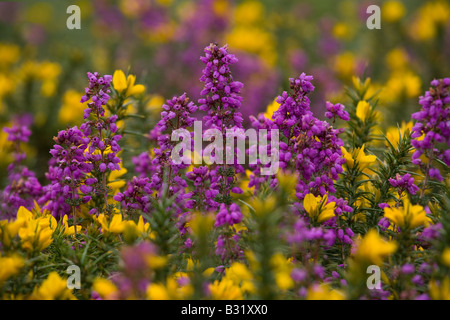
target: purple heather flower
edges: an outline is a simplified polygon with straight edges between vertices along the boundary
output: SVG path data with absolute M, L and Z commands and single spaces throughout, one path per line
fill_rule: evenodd
M 440 159 L 448 166 L 450 166 L 450 154 L 449 150 L 450 144 L 450 97 L 449 93 L 450 81 L 450 77 L 438 80 L 434 79 L 431 83 L 431 87 L 425 94 L 419 98 L 419 103 L 422 107 L 420 111 L 414 113 L 411 117 L 417 121 L 412 129 L 411 139 L 411 144 L 416 150 L 412 156 L 412 163 L 423 166 L 422 167 L 431 178 L 440 181 L 444 180 L 438 168 L 425 167 L 419 157 L 424 154 L 428 157 L 430 162 L 434 159 Z
M 27 128 L 31 124 L 26 117 L 20 117 L 15 119 L 12 126 L 3 128 L 3 131 L 8 134 L 7 139 L 14 144 L 13 161 L 8 167 L 8 184 L 0 194 L 0 219 L 9 219 L 15 217 L 18 209 L 22 206 L 28 209 L 34 208 L 34 201 L 37 201 L 42 194 L 42 188 L 34 173 L 21 163 L 26 157 L 26 153 L 22 152 L 20 142 L 27 142 L 32 132 Z
M 31 134 L 31 132 L 27 126 L 18 124 L 13 124 L 10 128 L 5 126 L 2 130 L 8 134 L 7 140 L 12 142 L 16 141 L 23 142 L 28 142 L 28 140 Z
M 422 276 L 418 275 L 415 275 L 411 280 L 411 282 L 415 284 L 416 285 L 420 286 L 424 284 L 424 280 L 423 280 Z
M 127 188 L 123 193 L 119 192 L 112 198 L 116 201 L 120 202 L 125 210 L 129 211 L 140 210 L 146 213 L 150 213 L 151 205 L 150 198 L 152 193 L 152 189 L 148 177 L 143 178 L 133 177 L 133 179 L 127 183 Z
M 332 194 L 336 192 L 334 181 L 339 179 L 339 174 L 343 172 L 342 165 L 345 161 L 342 156 L 341 148 L 343 142 L 338 135 L 344 131 L 340 129 L 335 129 L 329 124 L 314 117 L 310 109 L 310 102 L 308 95 L 315 89 L 311 82 L 313 77 L 302 73 L 299 77 L 289 79 L 291 92 L 284 91 L 276 100 L 281 106 L 272 114 L 272 121 L 261 115 L 257 118 L 251 117 L 253 127 L 258 130 L 265 129 L 279 129 L 288 143 L 280 142 L 279 149 L 279 167 L 286 172 L 295 171 L 299 173 L 299 179 L 295 190 L 297 198 L 302 201 L 308 193 L 322 196 L 327 195 L 337 203 L 336 214 L 340 215 L 343 211 L 350 212 L 354 210 L 342 199 L 336 199 Z M 249 166 L 254 171 L 250 178 L 249 186 L 255 186 L 255 193 L 263 182 L 269 179 L 276 180 L 276 177 L 259 177 L 260 164 Z M 344 106 L 339 104 L 335 105 L 328 103 L 328 114 L 332 119 L 335 115 L 347 120 L 348 113 L 344 111 Z M 347 236 L 344 241 L 350 243 L 351 239 Z
M 307 273 L 306 271 L 302 269 L 295 268 L 291 271 L 291 275 L 290 273 L 292 279 L 297 282 L 301 282 L 305 280 L 307 277 Z
M 221 129 L 236 126 L 242 129 L 242 115 L 237 110 L 241 105 L 242 99 L 240 92 L 243 86 L 242 82 L 234 81 L 230 71 L 230 65 L 235 63 L 239 60 L 232 54 L 228 53 L 228 46 L 220 47 L 212 44 L 204 49 L 205 55 L 199 59 L 206 65 L 203 70 L 203 74 L 200 79 L 204 84 L 204 88 L 201 93 L 204 98 L 199 99 L 200 109 L 208 113 L 204 118 L 205 128 L 216 128 Z
M 401 269 L 401 273 L 405 274 L 405 275 L 413 273 L 415 270 L 415 269 L 414 265 L 410 264 L 406 264 L 404 265 L 403 265 Z
M 327 112 L 325 112 L 325 117 L 329 118 L 327 119 L 332 119 L 337 117 L 345 121 L 349 121 L 350 117 L 347 111 L 345 111 L 345 106 L 339 103 L 333 105 L 333 104 L 327 101 L 326 106 Z
M 397 174 L 395 179 L 389 178 L 389 183 L 394 187 L 398 189 L 399 194 L 402 194 L 407 189 L 410 194 L 415 195 L 419 189 L 414 183 L 414 178 L 408 173 L 403 176 L 403 177 L 399 174 Z

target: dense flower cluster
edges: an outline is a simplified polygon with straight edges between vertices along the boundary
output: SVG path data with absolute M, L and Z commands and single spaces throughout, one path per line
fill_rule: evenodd
M 413 114 L 411 117 L 417 121 L 412 130 L 412 139 L 411 144 L 416 150 L 412 156 L 414 164 L 424 165 L 424 162 L 420 156 L 425 155 L 428 159 L 428 163 L 425 170 L 428 176 L 442 182 L 443 178 L 438 168 L 430 167 L 431 162 L 435 159 L 441 160 L 448 166 L 450 166 L 450 107 L 450 97 L 449 92 L 450 82 L 450 78 L 444 78 L 444 79 L 432 81 L 430 90 L 426 92 L 424 96 L 420 97 L 419 104 L 423 107 L 420 111 Z
M 191 145 L 187 145 L 187 141 L 184 142 L 184 148 L 181 148 L 178 154 L 179 157 L 178 162 L 172 155 L 173 149 L 176 143 L 168 132 L 175 131 L 181 129 L 186 129 L 192 126 L 196 119 L 190 115 L 197 111 L 197 106 L 184 94 L 178 97 L 174 97 L 163 105 L 163 110 L 161 113 L 161 119 L 156 125 L 150 134 L 153 137 L 157 137 L 158 148 L 153 149 L 154 157 L 151 162 L 155 170 L 151 178 L 152 188 L 159 192 L 166 177 L 170 192 L 175 195 L 180 189 L 172 183 L 176 180 L 180 170 L 189 167 L 182 151 L 187 149 L 191 150 Z M 178 137 L 178 139 L 183 140 L 183 137 Z
M 202 76 L 200 79 L 204 84 L 204 89 L 200 92 L 204 98 L 199 99 L 199 109 L 208 113 L 203 118 L 203 122 L 206 128 L 211 129 L 218 129 L 222 135 L 223 141 L 226 141 L 227 134 L 237 129 L 242 128 L 242 114 L 238 111 L 241 106 L 242 100 L 240 93 L 243 86 L 241 82 L 234 80 L 230 70 L 230 66 L 238 61 L 236 57 L 232 54 L 228 53 L 228 46 L 218 47 L 214 43 L 204 49 L 205 55 L 200 60 L 206 65 L 202 72 Z M 243 193 L 240 189 L 234 185 L 235 175 L 244 172 L 243 167 L 234 160 L 234 166 L 230 167 L 224 164 L 225 156 L 223 146 L 217 146 L 222 152 L 216 160 L 217 166 L 209 170 L 210 188 L 213 191 L 208 194 L 207 206 L 215 205 L 214 201 L 219 204 L 221 203 L 219 212 L 216 217 L 216 227 L 221 226 L 226 224 L 231 225 L 238 223 L 242 220 L 242 216 L 239 206 L 235 205 L 231 209 L 230 204 L 231 192 L 236 193 Z
M 13 161 L 8 167 L 8 185 L 0 193 L 0 218 L 15 218 L 18 209 L 22 206 L 29 209 L 34 206 L 34 199 L 38 198 L 42 193 L 42 188 L 34 173 L 21 163 L 26 157 L 26 153 L 21 150 L 20 142 L 28 142 L 31 132 L 28 127 L 25 119 L 20 119 L 10 127 L 6 127 L 2 130 L 8 134 L 7 140 L 12 142 L 13 146 Z
M 214 210 L 220 205 L 214 200 L 219 192 L 218 190 L 209 188 L 208 184 L 209 180 L 209 170 L 207 166 L 200 166 L 198 167 L 193 167 L 192 171 L 186 172 L 186 177 L 193 182 L 195 188 L 192 194 L 192 199 L 187 202 L 186 207 L 191 208 L 203 209 L 206 211 Z
M 204 88 L 200 94 L 207 97 L 199 99 L 199 109 L 208 113 L 203 119 L 206 128 L 216 128 L 221 129 L 235 127 L 233 126 L 242 127 L 242 114 L 237 110 L 241 107 L 242 99 L 240 94 L 243 84 L 238 81 L 234 81 L 230 71 L 230 66 L 238 61 L 234 55 L 228 53 L 228 45 L 220 48 L 216 45 L 212 44 L 205 48 L 205 56 L 201 57 L 201 61 L 206 65 L 202 72 L 202 76 L 200 79 L 204 84 Z
M 406 189 L 410 194 L 415 195 L 419 190 L 419 189 L 414 183 L 414 178 L 410 176 L 412 175 L 408 173 L 403 176 L 397 174 L 395 179 L 391 178 L 390 177 L 389 182 L 393 187 L 398 189 L 398 192 L 400 196 Z
M 142 178 L 134 177 L 127 185 L 127 189 L 123 193 L 119 192 L 112 198 L 116 201 L 120 202 L 123 208 L 127 211 L 133 210 L 138 211 L 138 210 L 146 213 L 150 212 L 151 203 L 149 198 L 152 193 L 151 185 L 150 185 L 148 177 Z
M 77 206 L 74 199 L 78 199 L 78 190 L 84 190 L 86 194 L 91 187 L 87 184 L 81 184 L 86 174 L 92 171 L 93 167 L 92 163 L 88 162 L 84 154 L 88 144 L 89 139 L 83 136 L 83 134 L 76 126 L 66 130 L 61 130 L 54 139 L 55 145 L 49 152 L 53 157 L 47 174 L 47 178 L 51 183 L 44 187 L 45 194 L 39 199 L 39 203 L 44 204 L 43 208 L 50 211 L 55 217 L 62 218 L 65 214 L 69 214 L 71 206 Z M 86 203 L 90 201 L 91 196 L 84 196 L 81 202 Z M 69 199 L 73 201 L 66 201 Z
M 278 129 L 283 133 L 284 139 L 280 142 L 279 159 L 279 165 L 282 170 L 294 170 L 301 174 L 296 187 L 296 196 L 300 201 L 308 194 L 322 195 L 335 193 L 334 181 L 338 180 L 339 174 L 343 172 L 342 164 L 346 163 L 342 156 L 341 148 L 343 143 L 339 135 L 344 129 L 335 129 L 325 121 L 315 118 L 310 110 L 310 101 L 307 95 L 313 91 L 314 87 L 311 82 L 312 77 L 302 73 L 298 79 L 290 78 L 291 93 L 285 92 L 275 100 L 279 105 L 278 109 L 274 110 L 270 120 L 261 115 L 257 119 L 253 117 L 252 123 L 257 130 L 266 129 Z M 350 119 L 342 104 L 333 105 L 327 102 L 327 116 L 332 118 L 336 115 L 344 120 Z M 344 200 L 330 197 L 330 200 L 334 200 L 338 205 L 338 213 L 352 210 Z M 259 186 L 263 180 L 256 170 L 250 177 L 250 186 Z M 271 180 L 271 186 L 276 186 L 275 180 Z M 257 169 L 261 166 L 252 166 Z

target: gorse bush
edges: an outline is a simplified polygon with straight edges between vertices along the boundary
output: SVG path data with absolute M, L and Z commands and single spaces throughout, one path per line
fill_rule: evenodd
M 313 76 L 304 73 L 288 80 L 289 86 L 267 108 L 266 112 L 249 118 L 249 126 L 259 134 L 259 145 L 245 144 L 245 151 L 238 148 L 238 141 L 245 141 L 242 90 L 251 85 L 234 79 L 232 70 L 239 60 L 227 47 L 209 44 L 200 59 L 204 66 L 200 79 L 203 87 L 196 102 L 183 93 L 158 105 L 157 112 L 142 108 L 143 85 L 136 83 L 136 77 L 117 69 L 112 76 L 88 72 L 88 85 L 80 102 L 85 110 L 80 126 L 67 127 L 55 133 L 44 183 L 25 165 L 27 142 L 32 133 L 27 118 L 17 118 L 11 126 L 4 128 L 10 148 L 11 163 L 8 168 L 8 184 L 0 193 L 0 296 L 4 299 L 440 299 L 450 299 L 450 196 L 449 192 L 450 138 L 450 78 L 432 80 L 428 91 L 418 98 L 419 111 L 410 116 L 415 121 L 381 133 L 379 101 L 369 79 L 354 78 L 343 103 L 326 102 L 324 118 L 313 113 L 309 96 L 315 91 Z M 67 268 L 75 265 L 79 271 L 78 287 L 68 288 Z M 273 164 L 263 160 L 250 161 L 252 155 L 262 153 L 275 160 L 277 170 L 266 171 Z M 213 143 L 227 140 L 231 132 L 237 144 L 222 146 Z M 172 133 L 184 129 L 189 135 L 175 141 Z M 142 122 L 153 125 L 149 132 L 139 131 Z M 200 152 L 184 152 L 200 142 Z M 196 121 L 201 121 L 201 132 L 194 130 Z M 175 162 L 174 154 L 185 160 Z M 241 153 L 246 161 L 237 161 Z

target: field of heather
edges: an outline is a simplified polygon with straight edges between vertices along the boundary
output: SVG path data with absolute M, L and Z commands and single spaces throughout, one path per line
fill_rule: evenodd
M 450 300 L 450 3 L 445 0 L 317 0 L 112 0 L 24 1 L 0 2 L 0 300 L 248 300 Z M 187 303 L 177 314 L 267 314 L 267 305 L 199 309 Z

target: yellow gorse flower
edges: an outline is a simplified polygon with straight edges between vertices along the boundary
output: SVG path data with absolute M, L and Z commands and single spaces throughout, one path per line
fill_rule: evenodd
M 361 98 L 364 99 L 368 96 L 367 92 L 370 87 L 371 82 L 371 78 L 366 78 L 363 83 L 362 81 L 359 77 L 353 76 L 352 77 L 352 83 L 357 92 L 362 94 L 363 92 L 367 93 Z
M 334 63 L 333 68 L 337 73 L 340 77 L 349 79 L 353 76 L 355 69 L 356 63 L 356 59 L 353 53 L 348 51 L 346 51 L 336 56 L 335 59 Z
M 332 32 L 333 36 L 339 39 L 347 40 L 351 39 L 354 33 L 352 32 L 352 28 L 348 23 L 342 22 L 337 22 L 333 27 Z
M 225 277 L 220 280 L 216 280 L 211 284 L 209 286 L 210 293 L 213 300 L 242 300 L 243 296 L 241 288 L 230 279 Z
M 76 299 L 73 295 L 71 291 L 67 286 L 67 281 L 63 279 L 59 276 L 57 272 L 54 271 L 49 274 L 47 279 L 43 281 L 39 287 L 35 287 L 35 289 L 30 299 L 43 300 L 74 300 Z
M 226 36 L 226 41 L 231 48 L 239 49 L 251 53 L 256 54 L 271 67 L 276 61 L 277 56 L 275 39 L 272 33 L 267 30 L 264 22 L 265 14 L 265 7 L 258 1 L 250 0 L 239 4 L 234 11 L 233 20 L 233 27 L 230 32 Z
M 3 282 L 12 276 L 13 276 L 19 273 L 21 269 L 25 264 L 25 262 L 23 258 L 16 254 L 10 256 L 0 257 L 0 288 L 2 283 Z
M 348 168 L 352 169 L 355 165 L 355 164 L 359 166 L 357 167 L 362 171 L 367 168 L 376 161 L 376 156 L 374 155 L 365 155 L 365 154 L 364 150 L 365 146 L 364 144 L 361 148 L 357 148 L 355 149 L 350 153 L 343 147 L 341 147 L 341 150 L 346 161 L 346 164 Z
M 335 216 L 334 212 L 336 203 L 332 202 L 327 203 L 327 195 L 323 196 L 325 197 L 317 196 L 317 197 L 312 194 L 307 194 L 304 199 L 303 204 L 306 211 L 309 217 L 318 222 L 323 222 L 329 220 Z
M 52 236 L 57 224 L 56 219 L 51 215 L 46 213 L 38 216 L 22 206 L 19 209 L 17 213 L 16 220 L 12 221 L 0 221 L 0 238 L 4 246 L 8 247 L 15 236 L 18 235 L 21 241 L 21 247 L 30 252 L 34 250 L 41 251 L 48 247 L 52 242 Z
M 198 212 L 197 212 L 192 215 L 192 216 L 187 225 L 192 231 L 194 236 L 197 237 L 202 237 L 207 236 L 212 229 L 214 225 L 214 217 L 210 214 L 202 214 Z
M 125 96 L 131 96 L 141 94 L 145 92 L 145 86 L 140 84 L 135 85 L 136 76 L 134 75 L 128 75 L 128 77 L 127 78 L 122 70 L 117 70 L 114 72 L 113 79 L 113 85 L 114 89 L 120 93 L 125 92 Z
M 270 259 L 270 263 L 274 272 L 275 277 L 275 281 L 278 287 L 282 290 L 289 290 L 294 286 L 294 282 L 291 276 L 291 272 L 294 267 L 290 259 L 286 259 L 283 254 L 279 253 L 275 253 Z
M 447 1 L 428 1 L 420 8 L 418 13 L 409 30 L 412 37 L 417 40 L 422 41 L 426 41 L 435 38 L 438 31 L 438 27 L 444 25 L 448 22 L 450 15 L 450 7 Z
M 384 101 L 388 101 L 397 100 L 403 96 L 405 96 L 408 98 L 413 98 L 417 97 L 420 93 L 422 84 L 421 78 L 411 71 L 409 70 L 395 70 L 390 76 L 379 97 Z
M 64 215 L 62 220 L 62 224 L 64 228 L 64 234 L 67 235 L 71 236 L 75 234 L 75 226 L 68 226 L 68 216 L 66 215 Z M 80 233 L 82 229 L 82 227 L 81 225 L 77 225 L 76 228 L 77 233 Z
M 423 225 L 428 225 L 430 220 L 426 215 L 426 213 L 423 207 L 419 205 L 412 205 L 406 196 L 403 200 L 403 207 L 397 208 L 396 207 L 390 208 L 384 208 L 384 217 L 388 218 L 392 223 L 399 227 L 403 230 L 409 229 L 413 229 Z
M 323 284 L 311 286 L 308 290 L 306 298 L 308 300 L 345 300 L 345 296 L 341 291 L 333 289 L 327 284 L 323 283 Z
M 433 300 L 450 300 L 450 279 L 447 275 L 442 281 L 432 280 L 430 281 L 429 285 L 429 289 L 430 295 Z
M 277 209 L 276 198 L 274 195 L 271 195 L 264 199 L 256 198 L 255 197 L 251 203 L 251 205 L 254 210 L 255 215 L 258 216 L 264 216 L 270 214 Z
M 150 300 L 174 300 L 189 299 L 193 292 L 193 289 L 191 285 L 179 285 L 178 281 L 173 277 L 168 277 L 166 281 L 165 285 L 160 283 L 155 283 L 149 284 L 146 291 L 147 297 Z
M 254 280 L 253 274 L 250 271 L 245 264 L 238 262 L 234 262 L 230 267 L 226 269 L 225 273 L 225 277 L 233 282 L 233 283 L 241 288 L 242 292 L 251 292 L 249 293 L 255 292 L 256 289 L 253 282 Z
M 59 122 L 64 125 L 68 123 L 77 123 L 83 116 L 83 112 L 87 105 L 87 102 L 84 103 L 80 103 L 81 98 L 82 94 L 72 89 L 68 89 L 64 94 L 62 99 L 63 101 L 62 105 L 59 111 L 58 118 Z
M 450 268 L 450 247 L 446 247 L 443 251 L 441 257 L 442 263 L 446 266 Z
M 270 120 L 272 120 L 273 113 L 279 109 L 280 105 L 276 100 L 275 98 L 272 103 L 268 105 L 264 114 L 264 117 Z
M 405 6 L 399 1 L 393 0 L 384 3 L 382 8 L 381 10 L 383 19 L 389 22 L 395 22 L 403 18 L 406 12 Z
M 365 122 L 369 117 L 371 113 L 372 108 L 368 102 L 364 100 L 360 101 L 359 101 L 356 108 L 356 115 L 361 121 Z
M 110 221 L 105 214 L 99 214 L 97 218 L 96 217 L 97 220 L 100 224 L 102 228 L 102 232 L 105 233 L 112 233 L 119 234 L 123 232 L 125 228 L 127 221 L 123 221 L 122 219 L 122 215 L 120 214 L 114 214 L 111 219 Z
M 401 70 L 406 68 L 409 59 L 408 54 L 405 49 L 401 47 L 397 47 L 389 52 L 386 56 L 385 60 L 388 67 L 393 70 Z
M 375 229 L 371 229 L 356 245 L 356 250 L 353 255 L 356 260 L 360 262 L 364 262 L 370 264 L 381 265 L 384 258 L 395 252 L 397 248 L 397 244 L 394 242 L 389 242 L 381 238 L 381 237 Z
M 96 278 L 93 283 L 92 289 L 99 294 L 102 299 L 115 299 L 118 292 L 118 290 L 115 284 L 111 281 L 107 279 L 101 278 Z
M 119 164 L 120 170 L 115 170 L 110 172 L 108 179 L 108 186 L 112 189 L 111 194 L 116 194 L 119 190 L 121 188 L 125 186 L 126 182 L 124 179 L 120 179 L 123 175 L 127 173 L 127 169 L 123 167 L 123 162 L 122 160 Z
M 400 140 L 400 136 L 403 140 L 405 136 L 411 132 L 413 126 L 413 122 L 411 121 L 407 123 L 406 124 L 403 120 L 402 123 L 400 127 L 390 127 L 387 129 L 386 136 L 387 140 L 391 143 L 394 148 L 397 148 Z M 385 145 L 388 145 L 387 141 Z
M 1 43 L 0 46 L 0 68 L 7 68 L 12 64 L 16 62 L 17 62 L 20 57 L 20 49 L 17 45 L 13 44 L 5 43 Z

